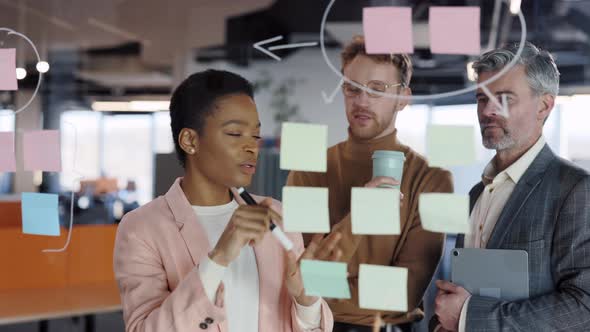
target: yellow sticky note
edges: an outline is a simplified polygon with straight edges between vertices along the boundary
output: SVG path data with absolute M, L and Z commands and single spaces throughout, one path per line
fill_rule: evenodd
M 454 234 L 459 233 L 463 234 L 468 233 L 470 228 L 469 221 L 469 199 L 468 195 L 453 194 L 445 193 L 424 193 L 419 195 L 419 212 L 421 219 L 422 227 L 426 230 L 433 232 Z
M 359 304 L 360 308 L 376 310 L 397 311 L 406 312 L 408 307 L 407 302 L 407 289 L 408 271 L 406 268 L 365 264 L 360 264 L 359 269 L 359 277 L 358 281 L 359 287 Z
M 284 186 L 282 194 L 283 202 L 283 217 L 284 229 L 288 232 L 311 233 L 327 233 L 330 231 L 328 194 L 328 188 L 304 187 L 300 187 Z
M 400 193 L 399 189 L 387 188 L 363 188 L 357 187 L 351 189 L 351 210 L 352 234 L 381 235 L 400 235 Z
M 429 165 L 433 167 L 444 167 L 461 166 L 474 164 L 477 160 L 475 142 L 475 130 L 473 126 L 437 125 L 432 125 L 428 127 L 427 138 L 427 154 Z
M 328 129 L 326 125 L 295 123 L 283 123 L 281 135 L 280 169 L 289 170 L 319 172 L 326 172 L 327 168 L 327 151 Z

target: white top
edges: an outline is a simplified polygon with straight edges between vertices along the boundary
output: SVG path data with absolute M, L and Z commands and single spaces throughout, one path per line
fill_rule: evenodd
M 224 301 L 229 332 L 258 332 L 259 302 L 259 278 L 256 258 L 253 247 L 247 245 L 243 247 L 240 254 L 227 268 L 216 263 L 207 257 L 199 265 L 200 277 L 209 300 L 215 302 L 217 289 L 223 280 L 225 290 Z M 239 204 L 234 200 L 227 204 L 218 206 L 192 206 L 198 219 L 204 228 L 210 243 L 214 247 Z M 306 330 L 320 327 L 321 319 L 321 301 L 317 300 L 313 305 L 306 307 L 296 304 L 296 319 L 302 329 Z

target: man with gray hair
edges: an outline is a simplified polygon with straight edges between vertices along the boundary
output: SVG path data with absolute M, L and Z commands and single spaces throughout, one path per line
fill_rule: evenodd
M 553 58 L 548 52 L 540 50 L 530 43 L 526 43 L 516 65 L 486 87 L 489 91 L 477 90 L 477 109 L 483 143 L 486 148 L 496 150 L 496 154 L 483 171 L 482 180 L 470 192 L 471 232 L 458 238 L 456 247 L 522 250 L 528 251 L 529 261 L 529 299 L 510 302 L 490 297 L 472 295 L 462 287 L 446 281 L 437 281 L 438 292 L 435 302 L 435 316 L 431 322 L 431 330 L 443 331 L 574 331 L 587 330 L 590 323 L 590 176 L 587 172 L 556 156 L 545 142 L 542 133 L 543 125 L 553 109 L 559 86 L 559 73 Z M 473 65 L 478 77 L 478 82 L 484 82 L 495 76 L 517 56 L 518 44 L 486 52 Z

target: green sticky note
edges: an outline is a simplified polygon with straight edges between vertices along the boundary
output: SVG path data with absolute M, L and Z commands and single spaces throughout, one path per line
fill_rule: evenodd
M 302 259 L 300 267 L 306 295 L 311 296 L 320 296 L 324 298 L 351 299 L 349 284 L 347 278 L 347 267 L 346 263 L 338 262 L 332 262 L 313 260 Z
M 443 167 L 462 166 L 474 164 L 477 161 L 475 143 L 475 131 L 473 126 L 432 125 L 428 127 L 427 138 L 427 154 L 429 165 L 433 167 Z
M 327 168 L 327 152 L 328 130 L 326 125 L 295 123 L 283 123 L 281 135 L 280 168 L 284 170 L 289 170 L 319 172 L 326 172 Z
M 365 264 L 360 264 L 359 269 L 359 307 L 366 309 L 407 312 L 407 287 L 408 271 L 406 268 Z
M 433 232 L 454 234 L 459 233 L 465 234 L 469 232 L 470 227 L 469 218 L 469 199 L 468 195 L 453 194 L 445 193 L 424 193 L 419 195 L 419 212 L 423 229 Z
M 301 187 L 285 186 L 282 191 L 283 207 L 283 222 L 285 231 L 289 232 L 308 233 L 328 233 L 330 229 L 328 201 L 328 188 L 308 187 Z
M 351 210 L 352 234 L 381 235 L 400 235 L 400 193 L 399 189 L 389 188 L 362 188 L 358 187 L 351 190 Z

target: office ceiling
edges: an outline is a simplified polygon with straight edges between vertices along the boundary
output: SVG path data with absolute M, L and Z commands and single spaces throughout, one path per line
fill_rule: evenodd
M 101 91 L 107 94 L 113 89 L 117 91 L 149 89 L 163 91 L 172 88 L 175 65 L 196 53 L 195 61 L 225 60 L 245 66 L 257 61 L 274 61 L 251 48 L 253 43 L 279 34 L 284 35 L 287 41 L 318 40 L 321 17 L 330 0 L 104 0 L 100 1 L 80 0 L 0 0 L 0 26 L 11 28 L 24 33 L 35 42 L 43 57 L 58 63 L 62 54 L 75 58 L 76 81 L 87 91 Z M 523 0 L 522 8 L 527 21 L 528 39 L 555 53 L 562 73 L 562 84 L 566 91 L 579 91 L 588 83 L 590 51 L 588 36 L 590 32 L 590 1 L 562 0 Z M 385 5 L 412 6 L 415 25 L 426 24 L 428 7 L 434 5 L 473 5 L 482 7 L 482 48 L 488 46 L 489 36 L 493 35 L 497 44 L 519 40 L 520 32 L 518 21 L 505 10 L 498 18 L 498 30 L 493 29 L 493 11 L 495 0 L 342 0 L 335 3 L 329 17 L 328 46 L 339 47 L 344 33 L 361 27 L 362 7 Z M 413 90 L 419 93 L 429 93 L 437 85 L 448 90 L 466 85 L 465 66 L 467 57 L 431 55 L 428 48 L 418 48 L 413 56 L 416 67 Z M 31 52 L 11 39 L 0 35 L 5 47 L 13 45 L 19 49 L 21 65 L 25 60 L 30 68 L 34 64 Z M 297 50 L 284 50 L 277 53 L 284 57 Z M 30 86 L 36 75 L 29 75 Z

